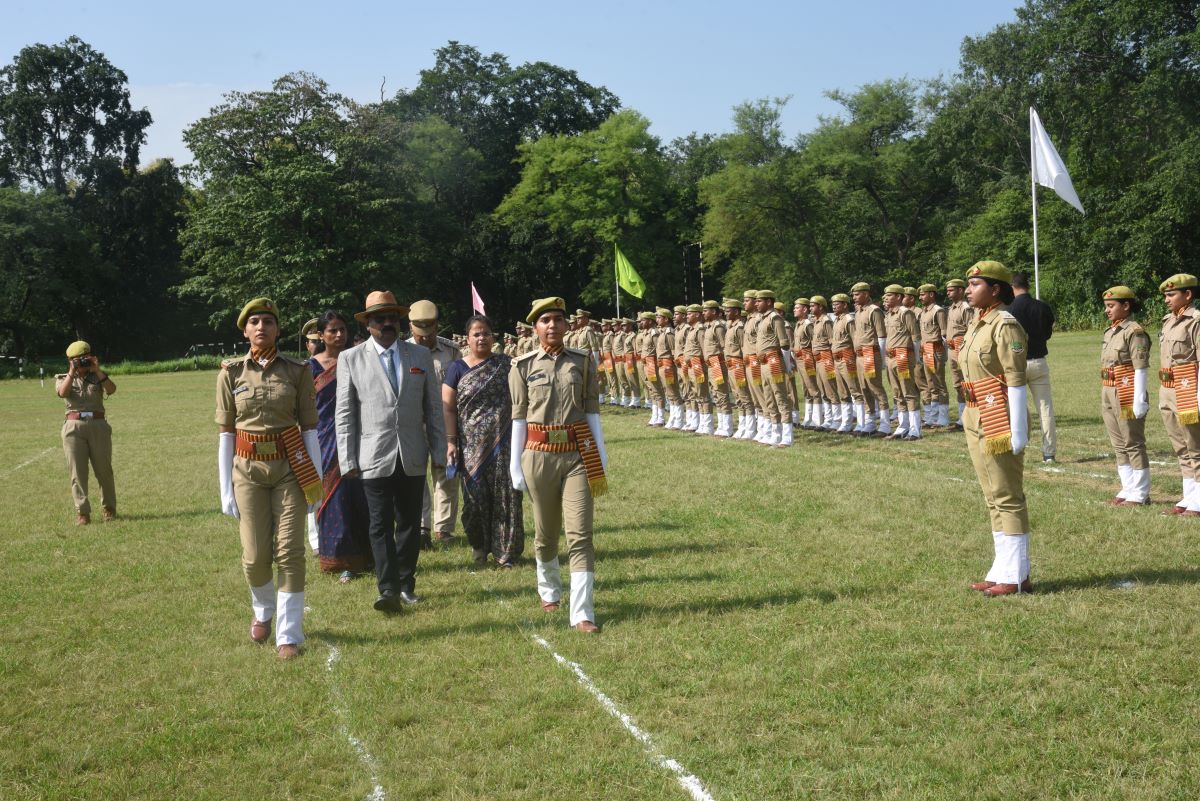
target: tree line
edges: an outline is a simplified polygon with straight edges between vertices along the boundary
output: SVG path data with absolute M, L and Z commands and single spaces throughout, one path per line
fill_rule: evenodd
M 130 105 L 126 74 L 80 39 L 25 47 L 0 74 L 0 354 L 53 357 L 70 338 L 85 337 L 108 359 L 179 356 L 190 343 L 233 338 L 232 322 L 245 299 L 263 293 L 280 302 L 288 331 L 326 307 L 354 311 L 373 287 L 437 301 L 449 326 L 469 314 L 468 283 L 472 280 L 502 324 L 522 316 L 530 298 L 559 293 L 605 316 L 614 313 L 613 243 L 618 243 L 649 286 L 644 300 L 622 296 L 622 309 L 700 300 L 700 268 L 707 297 L 769 286 L 784 296 L 843 290 L 855 281 L 913 284 L 956 277 L 981 257 L 1032 268 L 1027 107 L 1036 106 L 1070 171 L 1088 213 L 1083 217 L 1045 190 L 1039 207 L 1042 292 L 1064 319 L 1092 317 L 1098 292 L 1117 282 L 1151 295 L 1165 275 L 1190 269 L 1200 235 L 1200 112 L 1199 3 L 1152 0 L 1028 0 L 1011 21 L 962 42 L 959 70 L 950 79 L 893 79 L 828 93 L 840 111 L 790 138 L 780 124 L 786 98 L 749 100 L 733 109 L 731 133 L 690 135 L 665 143 L 650 133 L 650 120 L 568 68 L 539 61 L 520 65 L 455 41 L 439 49 L 415 86 L 373 103 L 355 103 L 310 73 L 285 74 L 262 92 L 233 92 L 183 133 L 194 163 L 140 162 L 150 114 Z

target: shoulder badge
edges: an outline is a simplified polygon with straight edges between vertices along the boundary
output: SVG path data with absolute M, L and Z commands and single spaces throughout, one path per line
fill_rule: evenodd
M 514 359 L 515 362 L 521 362 L 529 360 L 539 352 L 537 348 L 527 351 Z
M 230 358 L 222 361 L 221 364 L 221 368 L 227 370 L 238 364 L 244 364 L 244 358 Z

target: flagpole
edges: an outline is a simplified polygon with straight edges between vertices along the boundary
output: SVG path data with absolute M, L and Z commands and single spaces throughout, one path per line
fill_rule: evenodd
M 617 247 L 614 242 L 614 279 L 616 303 L 616 317 L 620 319 L 620 286 L 619 275 L 616 257 L 616 251 Z
M 1035 281 L 1035 298 L 1040 300 L 1040 279 L 1038 245 L 1037 212 L 1037 190 L 1035 140 L 1033 117 L 1034 111 L 1031 105 L 1029 114 L 1031 190 L 1032 202 L 1033 237 L 1033 250 Z

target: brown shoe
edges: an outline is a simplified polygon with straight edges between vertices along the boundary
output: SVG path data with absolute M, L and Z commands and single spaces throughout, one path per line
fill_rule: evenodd
M 443 544 L 448 543 L 454 540 L 454 537 L 451 533 L 442 531 L 437 531 L 434 538 L 437 543 Z
M 260 644 L 266 642 L 271 632 L 271 620 L 260 621 L 253 617 L 250 629 L 250 639 L 254 642 Z
M 591 621 L 584 620 L 574 625 L 574 627 L 577 631 L 588 634 L 594 634 L 599 633 L 599 627 Z
M 90 517 L 88 514 L 78 513 L 76 520 L 76 525 L 81 526 L 90 524 Z
M 1186 510 L 1181 513 L 1181 516 L 1200 517 L 1200 511 Z
M 990 597 L 996 597 L 1021 593 L 1028 593 L 1032 592 L 1032 587 L 1031 582 L 1028 578 L 1019 584 L 998 583 L 991 587 L 983 590 L 983 595 Z
M 541 607 L 544 612 L 549 613 L 555 612 L 559 610 L 560 606 L 560 602 L 548 602 L 544 601 L 541 603 Z
M 277 650 L 278 657 L 282 660 L 289 660 L 299 656 L 299 651 L 298 646 L 291 644 L 283 644 L 278 647 Z
M 969 585 L 971 590 L 980 591 L 984 591 L 994 586 L 997 583 L 986 580 L 978 582 L 975 582 Z
M 1115 506 L 1119 506 L 1124 505 L 1128 502 L 1124 499 L 1119 497 L 1115 497 L 1105 501 L 1105 505 Z
M 117 516 L 115 509 L 108 507 L 103 507 L 103 521 L 108 522 L 115 520 Z
M 1174 505 L 1160 513 L 1163 516 L 1169 516 L 1182 515 L 1187 511 L 1185 507 L 1177 505 Z

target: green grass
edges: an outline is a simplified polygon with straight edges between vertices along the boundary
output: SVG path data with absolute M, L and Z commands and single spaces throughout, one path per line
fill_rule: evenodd
M 801 433 L 789 452 L 647 429 L 645 413 L 605 412 L 612 492 L 597 502 L 597 611 L 603 634 L 586 638 L 537 608 L 532 567 L 473 575 L 464 544 L 422 555 L 418 582 L 426 604 L 391 620 L 372 611 L 373 581 L 340 586 L 310 566 L 306 650 L 290 664 L 246 640 L 249 612 L 235 524 L 217 513 L 211 372 L 130 376 L 110 403 L 121 521 L 75 529 L 59 437 L 62 403 L 32 381 L 0 383 L 5 492 L 0 502 L 0 633 L 0 799 L 364 799 L 378 782 L 390 799 L 688 798 L 683 790 L 530 635 L 542 636 L 587 675 L 718 799 L 871 798 L 1191 798 L 1200 790 L 1197 671 L 1200 523 L 1156 514 L 1179 492 L 1179 478 L 1155 411 L 1150 426 L 1156 507 L 1117 510 L 1103 505 L 1118 485 L 1098 413 L 1098 332 L 1055 336 L 1051 357 L 1059 425 L 1059 473 L 1041 469 L 1036 434 L 1026 463 L 1036 595 L 989 600 L 964 588 L 990 564 L 989 524 L 961 435 L 941 433 L 911 445 Z M 347 733 L 374 756 L 374 769 L 362 762 Z

